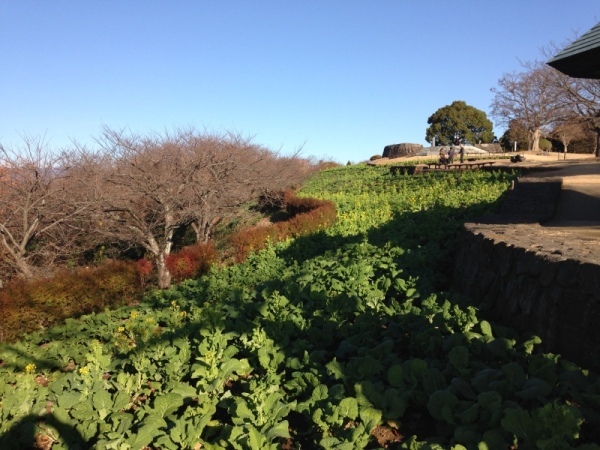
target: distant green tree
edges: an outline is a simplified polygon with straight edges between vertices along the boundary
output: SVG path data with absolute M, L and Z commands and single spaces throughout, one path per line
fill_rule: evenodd
M 548 139 L 544 138 L 540 138 L 539 143 L 539 148 L 543 151 L 548 151 L 552 149 L 552 144 Z
M 439 109 L 432 115 L 428 119 L 429 126 L 426 131 L 426 135 L 425 140 L 432 144 L 435 137 L 435 145 L 449 145 L 454 143 L 457 137 L 461 142 L 466 141 L 473 143 L 490 143 L 494 140 L 493 125 L 484 112 L 466 104 L 464 101 L 455 101 L 450 105 L 445 106 Z
M 517 142 L 517 151 L 522 150 L 526 150 L 529 148 L 530 140 L 530 133 L 518 120 L 513 120 L 509 124 L 509 128 L 505 132 L 501 138 L 500 143 L 503 148 L 508 151 L 515 151 L 515 142 Z

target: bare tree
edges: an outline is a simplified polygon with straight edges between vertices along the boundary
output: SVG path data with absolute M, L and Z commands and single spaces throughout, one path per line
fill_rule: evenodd
M 564 147 L 563 151 L 564 155 L 562 159 L 566 159 L 569 144 L 574 141 L 585 137 L 585 131 L 583 128 L 585 124 L 577 120 L 566 120 L 557 124 L 551 133 L 556 139 L 560 140 Z
M 74 246 L 81 233 L 78 224 L 79 217 L 91 204 L 76 193 L 80 192 L 75 186 L 77 182 L 71 170 L 73 160 L 71 155 L 64 152 L 56 154 L 48 149 L 43 139 L 38 138 L 24 137 L 22 145 L 13 149 L 0 146 L 0 243 L 4 273 L 14 273 L 25 278 L 31 278 L 44 270 L 48 270 L 56 261 L 69 256 L 74 252 Z
M 101 157 L 104 167 L 100 169 L 101 176 L 96 179 L 97 187 L 94 195 L 98 195 L 100 200 L 92 221 L 98 234 L 104 239 L 142 246 L 153 258 L 157 268 L 159 287 L 165 288 L 170 285 L 171 277 L 165 260 L 172 250 L 174 232 L 181 226 L 190 222 L 193 216 L 194 201 L 190 188 L 193 179 L 203 162 L 190 156 L 189 147 L 194 146 L 196 137 L 192 131 L 177 130 L 172 133 L 154 134 L 145 136 L 132 134 L 105 128 L 98 142 L 105 153 Z
M 101 197 L 95 217 L 91 219 L 95 229 L 102 238 L 142 246 L 153 258 L 157 268 L 159 288 L 170 286 L 171 277 L 165 261 L 172 250 L 175 233 L 181 227 L 192 226 L 199 242 L 208 240 L 216 224 L 239 213 L 241 205 L 257 197 L 262 187 L 275 181 L 273 173 L 266 171 L 266 162 L 275 157 L 271 151 L 252 143 L 250 139 L 233 134 L 200 133 L 192 128 L 142 136 L 105 128 L 98 142 L 103 151 L 101 167 L 91 170 L 90 179 L 97 178 L 94 196 Z
M 552 88 L 556 93 L 557 97 L 561 103 L 561 107 L 564 111 L 568 112 L 570 120 L 579 121 L 585 123 L 590 131 L 596 134 L 594 153 L 596 157 L 600 157 L 600 80 L 595 79 L 575 78 L 569 76 L 547 65 L 549 74 L 548 81 Z M 549 60 L 560 52 L 579 37 L 576 32 L 572 39 L 560 45 L 551 43 L 540 50 L 545 60 Z
M 292 156 L 281 157 L 278 152 L 274 152 L 252 142 L 252 139 L 231 133 L 221 136 L 212 136 L 204 141 L 203 145 L 195 148 L 201 152 L 198 158 L 204 157 L 208 162 L 195 174 L 193 188 L 198 203 L 191 225 L 196 234 L 197 241 L 202 242 L 211 238 L 215 226 L 223 221 L 232 220 L 241 214 L 243 205 L 257 200 L 264 192 L 281 191 L 301 183 L 310 172 L 311 166 L 308 160 L 300 158 L 298 149 Z
M 492 89 L 495 95 L 491 105 L 493 116 L 506 125 L 515 120 L 524 126 L 531 134 L 531 150 L 539 150 L 539 139 L 546 128 L 562 117 L 564 105 L 555 84 L 550 82 L 554 69 L 540 62 L 522 64 L 526 70 L 520 73 L 505 74 L 499 81 L 499 88 Z
M 565 108 L 571 111 L 575 114 L 579 121 L 584 122 L 596 135 L 596 139 L 594 153 L 596 157 L 600 157 L 600 80 L 590 79 L 573 78 L 563 74 L 557 70 L 551 68 L 552 74 L 551 81 L 555 89 L 559 92 Z
M 193 213 L 193 219 L 191 225 L 195 232 L 197 241 L 202 242 L 211 238 L 215 226 L 224 220 L 232 219 L 240 213 L 240 209 L 243 204 L 248 202 L 256 195 L 258 175 L 254 173 L 253 169 L 266 155 L 258 146 L 252 144 L 250 139 L 230 133 L 222 136 L 217 135 L 205 136 L 200 144 L 194 147 L 196 158 L 204 161 L 201 169 L 194 174 L 192 186 L 191 186 L 196 204 Z

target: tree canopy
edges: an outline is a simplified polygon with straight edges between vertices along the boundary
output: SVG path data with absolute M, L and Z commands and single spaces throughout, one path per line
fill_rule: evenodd
M 81 239 L 77 220 L 92 204 L 80 194 L 85 180 L 77 179 L 71 168 L 74 164 L 73 156 L 65 152 L 58 154 L 51 152 L 42 139 L 26 136 L 22 145 L 15 147 L 5 147 L 0 144 L 0 287 L 3 277 L 14 272 L 25 278 L 32 278 L 37 274 L 44 275 L 47 267 L 67 257 Z
M 433 143 L 435 137 L 435 144 L 446 145 L 453 144 L 457 138 L 460 142 L 483 143 L 489 143 L 494 140 L 493 125 L 484 112 L 469 105 L 462 101 L 455 101 L 450 105 L 445 106 L 439 109 L 432 115 L 428 119 L 429 126 L 426 131 L 426 142 Z
M 567 109 L 558 89 L 551 82 L 552 73 L 556 70 L 539 62 L 523 64 L 527 70 L 519 73 L 514 72 L 505 74 L 499 81 L 499 88 L 493 88 L 494 98 L 491 105 L 493 116 L 502 123 L 508 124 L 512 121 L 517 121 L 527 129 L 531 136 L 529 140 L 531 150 L 538 151 L 540 138 L 548 132 L 549 126 L 567 114 Z
M 223 221 L 230 222 L 243 213 L 243 206 L 255 203 L 265 194 L 281 192 L 298 185 L 313 169 L 312 162 L 300 157 L 298 152 L 285 157 L 235 133 L 205 133 L 189 128 L 143 135 L 105 128 L 96 141 L 98 148 L 90 148 L 78 144 L 57 154 L 36 139 L 26 139 L 23 147 L 5 148 L 0 143 L 0 287 L 3 280 L 16 276 L 31 278 L 51 273 L 53 269 L 77 262 L 83 253 L 92 251 L 99 246 L 114 245 L 122 249 L 140 249 L 156 265 L 159 287 L 168 287 L 172 279 L 166 263 L 180 234 L 192 227 L 198 242 L 207 242 L 212 236 L 215 226 Z

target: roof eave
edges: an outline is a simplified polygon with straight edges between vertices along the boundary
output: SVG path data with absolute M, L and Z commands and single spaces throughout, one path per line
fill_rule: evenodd
M 580 53 L 572 54 L 566 57 L 556 57 L 547 62 L 547 64 L 567 75 L 576 78 L 600 79 L 600 47 L 596 47 Z

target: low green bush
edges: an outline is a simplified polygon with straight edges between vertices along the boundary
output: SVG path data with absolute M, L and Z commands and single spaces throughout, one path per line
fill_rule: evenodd
M 552 144 L 548 139 L 542 138 L 539 141 L 539 148 L 544 151 L 548 151 L 552 149 Z

